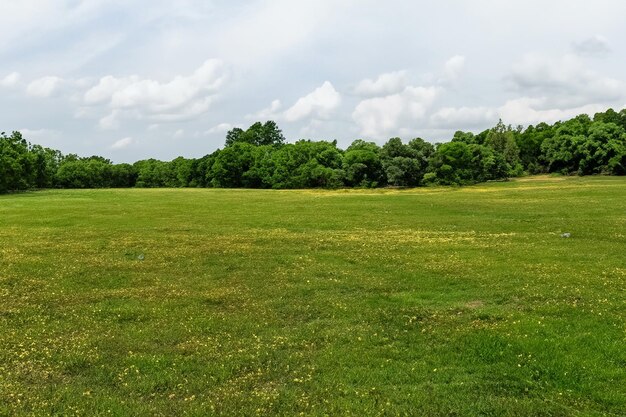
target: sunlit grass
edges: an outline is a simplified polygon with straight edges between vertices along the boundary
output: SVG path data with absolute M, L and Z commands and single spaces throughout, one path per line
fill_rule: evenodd
M 626 415 L 626 301 L 626 180 L 622 178 L 539 178 L 463 188 L 432 188 L 412 190 L 264 191 L 238 190 L 121 190 L 51 191 L 0 196 L 0 415 L 320 415 Z

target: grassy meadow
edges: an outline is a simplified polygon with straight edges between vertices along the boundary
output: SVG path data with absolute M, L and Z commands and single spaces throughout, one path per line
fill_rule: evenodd
M 468 416 L 626 416 L 626 178 L 533 178 L 461 188 L 301 191 L 193 189 L 54 190 L 0 196 L 0 415 L 163 415 L 250 415 L 362 416 L 377 415 Z

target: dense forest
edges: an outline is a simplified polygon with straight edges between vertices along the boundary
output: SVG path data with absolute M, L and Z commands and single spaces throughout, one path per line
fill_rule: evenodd
M 336 142 L 303 140 L 288 144 L 275 122 L 255 123 L 246 130 L 235 128 L 227 133 L 224 147 L 199 159 L 177 158 L 168 162 L 151 159 L 138 161 L 133 164 L 115 164 L 100 156 L 82 157 L 31 144 L 18 132 L 0 134 L 0 193 L 22 190 L 48 188 L 163 187 L 321 188 L 448 185 L 462 185 L 539 173 L 625 175 L 626 171 L 626 109 L 619 112 L 610 109 L 594 116 L 580 115 L 570 120 L 553 124 L 542 123 L 528 128 L 507 126 L 500 121 L 495 127 L 476 134 L 458 131 L 449 142 L 434 145 L 418 137 L 404 144 L 400 138 L 391 138 L 383 146 L 357 139 L 346 150 L 338 149 Z

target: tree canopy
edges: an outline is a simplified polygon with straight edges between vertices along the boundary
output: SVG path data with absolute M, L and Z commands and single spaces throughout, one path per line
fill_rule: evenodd
M 234 128 L 227 133 L 224 147 L 197 159 L 179 157 L 169 162 L 152 159 L 138 161 L 133 164 L 116 164 L 99 156 L 82 157 L 31 144 L 18 132 L 0 133 L 0 193 L 41 188 L 171 187 L 317 188 L 446 185 L 462 185 L 537 173 L 626 175 L 626 109 L 617 112 L 611 109 L 593 116 L 581 115 L 566 121 L 515 128 L 500 121 L 493 127 L 477 134 L 459 131 L 454 134 L 450 142 L 434 145 L 420 138 L 414 138 L 405 143 L 398 137 L 391 138 L 381 146 L 373 142 L 357 139 L 344 150 L 339 148 L 336 141 L 299 140 L 289 144 L 275 122 L 255 123 L 246 129 Z

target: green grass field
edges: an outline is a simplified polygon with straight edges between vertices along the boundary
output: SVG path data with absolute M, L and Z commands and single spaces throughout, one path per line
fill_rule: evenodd
M 552 178 L 544 177 L 470 187 L 405 190 L 272 191 L 188 189 L 49 191 L 0 196 L 0 415 L 238 415 L 328 415 L 573 416 L 626 415 L 626 178 Z

